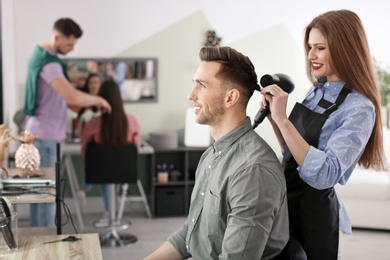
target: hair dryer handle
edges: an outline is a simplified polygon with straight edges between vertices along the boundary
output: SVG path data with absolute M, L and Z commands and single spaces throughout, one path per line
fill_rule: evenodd
M 263 109 L 261 108 L 257 113 L 254 119 L 254 122 L 252 128 L 255 129 L 265 118 L 269 112 L 270 110 L 268 102 L 267 101 L 267 106 Z

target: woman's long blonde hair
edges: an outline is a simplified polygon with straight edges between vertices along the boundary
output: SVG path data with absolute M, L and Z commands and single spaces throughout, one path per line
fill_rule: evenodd
M 360 19 L 354 12 L 347 10 L 328 11 L 316 17 L 312 21 L 306 28 L 305 33 L 304 44 L 306 57 L 308 56 L 309 49 L 308 42 L 310 31 L 314 28 L 320 30 L 328 42 L 328 46 L 331 56 L 330 65 L 334 72 L 346 85 L 362 94 L 370 100 L 374 104 L 376 114 L 374 126 L 372 133 L 364 151 L 358 163 L 366 168 L 371 167 L 379 170 L 387 168 L 387 163 L 384 155 L 382 129 L 381 104 L 381 94 L 373 62 L 364 28 Z M 306 59 L 306 70 L 309 78 L 313 84 L 317 81 L 313 74 L 310 61 Z

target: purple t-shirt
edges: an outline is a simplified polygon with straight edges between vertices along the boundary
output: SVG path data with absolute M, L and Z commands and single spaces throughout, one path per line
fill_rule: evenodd
M 26 124 L 25 128 L 40 139 L 63 141 L 66 137 L 66 115 L 67 105 L 65 101 L 50 85 L 54 80 L 65 77 L 60 64 L 56 62 L 51 62 L 42 67 L 39 75 L 37 85 L 37 95 L 36 93 L 37 104 L 34 116 L 26 116 Z

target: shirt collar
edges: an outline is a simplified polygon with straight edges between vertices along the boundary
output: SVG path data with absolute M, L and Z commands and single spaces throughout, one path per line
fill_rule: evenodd
M 334 96 L 338 96 L 342 89 L 345 84 L 344 82 L 328 82 L 327 83 L 326 78 L 319 78 L 315 85 L 312 87 L 310 89 L 306 94 L 305 98 L 303 102 L 308 101 L 314 101 L 317 99 L 313 99 L 316 95 L 318 101 L 323 97 L 325 93 L 330 96 L 332 97 Z M 319 90 L 320 92 L 317 91 Z
M 324 93 L 326 92 L 331 96 L 338 96 L 342 89 L 345 84 L 345 83 L 340 81 L 338 82 L 327 82 L 323 85 L 323 89 Z
M 214 154 L 216 152 L 220 153 L 227 148 L 238 139 L 247 132 L 252 129 L 251 122 L 249 117 L 245 117 L 247 118 L 239 125 L 227 134 L 217 141 L 214 141 L 213 145 L 213 149 Z

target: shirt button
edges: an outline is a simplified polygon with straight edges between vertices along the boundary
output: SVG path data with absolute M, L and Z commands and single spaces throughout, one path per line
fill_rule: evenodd
M 193 217 L 192 222 L 195 222 L 195 219 Z
M 189 247 L 187 243 L 186 248 L 188 251 L 189 249 Z
M 221 154 L 221 151 L 219 151 L 219 154 Z
M 204 196 L 205 195 L 204 192 L 201 192 L 201 196 Z
M 211 169 L 211 165 L 209 165 L 208 168 Z

